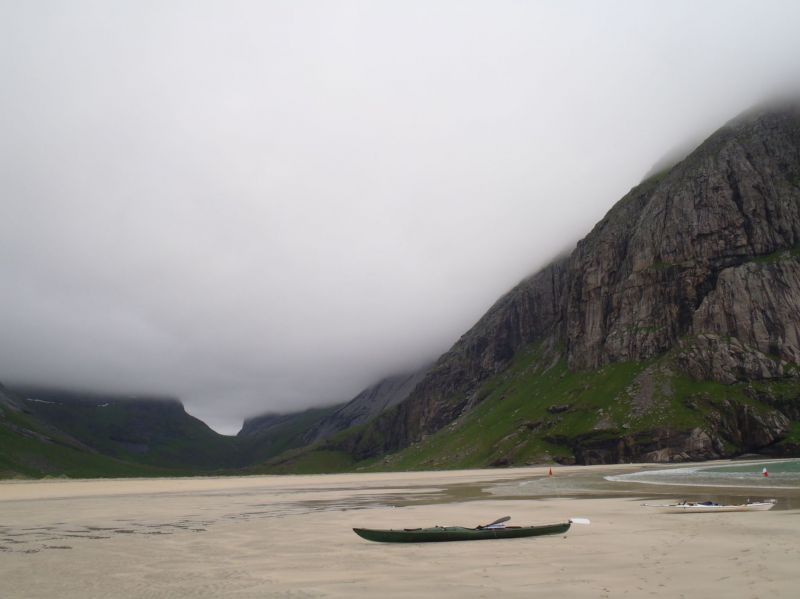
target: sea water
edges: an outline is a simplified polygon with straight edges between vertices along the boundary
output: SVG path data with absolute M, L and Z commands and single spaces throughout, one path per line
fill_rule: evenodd
M 605 480 L 615 482 L 637 483 L 661 485 L 695 486 L 712 487 L 738 487 L 752 489 L 800 489 L 800 459 L 788 459 L 784 460 L 749 461 L 723 465 L 694 465 L 690 467 L 672 468 L 657 470 L 647 470 L 631 473 L 606 476 Z

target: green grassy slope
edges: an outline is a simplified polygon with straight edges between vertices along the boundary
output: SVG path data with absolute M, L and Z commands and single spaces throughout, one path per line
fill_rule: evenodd
M 391 457 L 386 465 L 401 469 L 432 468 L 462 468 L 521 464 L 571 456 L 571 450 L 561 441 L 589 431 L 602 416 L 609 416 L 616 422 L 621 420 L 627 408 L 625 389 L 644 365 L 627 363 L 610 365 L 596 373 L 572 373 L 562 361 L 549 368 L 541 366 L 535 349 L 521 352 L 506 372 L 488 381 L 479 392 L 482 401 L 458 421 Z
M 125 461 L 165 468 L 201 470 L 214 470 L 238 465 L 236 438 L 219 435 L 202 422 L 186 413 L 180 403 L 174 400 L 139 400 L 86 396 L 78 397 L 61 392 L 40 390 L 33 394 L 39 401 L 23 400 L 25 410 L 38 420 L 49 424 L 103 455 Z
M 73 438 L 49 426 L 22 412 L 0 402 L 0 478 L 38 478 L 48 476 L 64 476 L 77 478 L 147 476 L 168 476 L 182 473 L 179 471 L 131 463 L 96 453 Z
M 278 423 L 262 433 L 246 437 L 221 436 L 199 420 L 186 413 L 180 403 L 174 400 L 134 399 L 39 389 L 24 389 L 16 394 L 0 386 L 0 478 L 57 476 L 84 477 L 173 476 L 241 474 L 256 473 L 261 470 L 248 467 L 303 445 L 303 435 L 338 406 L 280 416 Z
M 349 472 L 365 469 L 366 463 L 357 463 L 350 455 L 345 452 L 314 447 L 310 448 L 306 447 L 287 451 L 279 456 L 244 469 L 242 473 L 253 474 L 327 474 Z
M 279 421 L 261 434 L 245 435 L 240 434 L 237 438 L 239 445 L 242 464 L 257 464 L 288 451 L 305 445 L 303 436 L 321 421 L 341 407 L 341 403 L 333 406 L 322 408 L 313 408 L 281 417 Z
M 595 371 L 572 372 L 557 354 L 545 352 L 540 346 L 530 346 L 518 352 L 509 368 L 484 382 L 469 409 L 449 425 L 402 450 L 358 462 L 347 452 L 335 450 L 341 437 L 357 434 L 366 424 L 310 447 L 302 447 L 302 434 L 337 407 L 313 410 L 281 418 L 277 423 L 250 437 L 221 437 L 184 412 L 178 401 L 153 404 L 90 401 L 56 404 L 18 400 L 22 411 L 0 401 L 0 477 L 61 475 L 72 476 L 146 476 L 194 474 L 319 473 L 354 471 L 442 469 L 522 465 L 555 461 L 566 463 L 582 462 L 591 451 L 613 449 L 623 442 L 629 446 L 656 446 L 671 435 L 686 435 L 698 428 L 716 436 L 718 446 L 727 456 L 751 450 L 755 441 L 747 438 L 749 425 L 743 418 L 768 420 L 782 414 L 793 421 L 778 440 L 770 440 L 768 448 L 778 455 L 800 450 L 800 379 L 792 368 L 785 379 L 732 384 L 693 380 L 678 371 L 669 353 L 647 362 L 614 363 Z
M 723 448 L 732 455 L 747 450 L 746 443 L 735 430 L 729 435 L 719 423 L 729 413 L 746 410 L 755 415 L 767 416 L 777 408 L 787 413 L 800 409 L 800 380 L 796 378 L 728 385 L 707 381 L 694 381 L 672 367 L 672 358 L 669 354 L 645 363 L 616 363 L 591 372 L 571 372 L 563 361 L 545 356 L 540 347 L 529 347 L 519 353 L 508 369 L 485 382 L 478 393 L 476 404 L 450 425 L 398 452 L 355 463 L 346 452 L 330 450 L 337 442 L 287 453 L 261 467 L 260 471 L 283 472 L 325 472 L 355 470 L 406 470 L 466 468 L 521 465 L 554 461 L 572 463 L 584 450 L 616 443 L 624 437 L 643 446 L 657 437 L 688 433 L 696 428 L 719 427 Z M 784 439 L 774 447 L 797 445 L 800 440 L 800 425 L 795 423 Z M 340 435 L 353 435 L 351 429 Z
M 521 465 L 555 460 L 571 462 L 582 448 L 612 443 L 625 437 L 644 443 L 656 433 L 687 433 L 696 427 L 707 429 L 719 414 L 745 407 L 756 415 L 768 415 L 783 402 L 785 408 L 800 403 L 800 380 L 795 378 L 729 385 L 708 381 L 695 381 L 673 369 L 669 355 L 647 363 L 616 363 L 593 372 L 570 372 L 562 361 L 544 368 L 535 348 L 519 353 L 511 368 L 486 383 L 481 389 L 482 402 L 456 422 L 415 444 L 368 467 L 372 469 L 426 469 Z M 735 430 L 730 439 L 722 434 L 725 449 L 732 454 L 745 450 L 745 440 L 737 438 Z M 782 443 L 796 443 L 797 423 Z M 646 400 L 641 399 L 643 386 L 647 386 Z

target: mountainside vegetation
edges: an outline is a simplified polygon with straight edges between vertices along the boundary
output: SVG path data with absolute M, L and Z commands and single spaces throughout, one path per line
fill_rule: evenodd
M 324 408 L 314 408 L 286 414 L 268 414 L 252 418 L 246 420 L 236 438 L 239 449 L 241 465 L 250 465 L 259 463 L 279 455 L 290 450 L 308 445 L 307 439 L 311 431 L 315 430 L 323 422 L 343 406 L 338 404 Z
M 135 398 L 36 388 L 23 388 L 18 391 L 22 394 L 26 412 L 78 440 L 100 454 L 131 462 L 162 467 L 213 470 L 237 465 L 233 439 L 216 433 L 201 421 L 186 413 L 182 404 L 178 400 L 169 398 Z
M 142 476 L 167 476 L 180 474 L 180 471 L 121 460 L 101 453 L 61 430 L 39 419 L 26 408 L 26 402 L 0 385 L 0 478 L 38 478 L 48 476 L 64 476 L 76 478 Z
M 298 413 L 255 419 L 236 437 L 218 434 L 201 421 L 187 413 L 177 399 L 148 397 L 140 398 L 46 388 L 24 387 L 11 390 L 1 387 L 0 395 L 0 478 L 55 476 L 86 477 L 109 476 L 180 476 L 202 474 L 240 473 L 242 468 L 267 460 L 289 449 L 305 445 L 304 436 L 339 406 L 308 410 Z
M 546 459 L 582 463 L 614 461 L 676 461 L 730 456 L 749 451 L 796 452 L 800 393 L 800 112 L 795 104 L 757 109 L 729 122 L 675 166 L 644 181 L 621 199 L 568 256 L 520 283 L 504 297 L 434 365 L 407 400 L 367 424 L 325 442 L 318 449 L 350 456 L 363 467 L 447 467 L 516 464 Z

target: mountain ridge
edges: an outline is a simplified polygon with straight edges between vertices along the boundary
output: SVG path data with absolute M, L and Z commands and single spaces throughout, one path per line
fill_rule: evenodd
M 680 371 L 719 382 L 765 380 L 786 375 L 788 365 L 798 365 L 798 269 L 795 250 L 800 240 L 800 113 L 795 105 L 750 111 L 727 123 L 673 168 L 638 185 L 613 206 L 566 259 L 555 262 L 525 280 L 504 296 L 437 362 L 409 399 L 374 421 L 372 425 L 331 445 L 362 460 L 406 447 L 439 430 L 479 403 L 480 384 L 504 371 L 520 348 L 540 342 L 546 350 L 539 359 L 549 363 L 564 358 L 571 371 L 595 370 L 614 363 L 651 360 L 679 347 L 680 353 L 675 363 Z M 764 326 L 751 326 L 735 315 L 748 312 Z M 769 294 L 767 281 L 779 280 L 784 292 Z M 775 253 L 788 252 L 787 258 L 776 264 Z M 704 373 L 698 365 L 708 365 Z

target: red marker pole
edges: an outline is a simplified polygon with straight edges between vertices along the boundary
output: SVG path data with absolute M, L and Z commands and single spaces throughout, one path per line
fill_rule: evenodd
M 549 468 L 548 476 L 552 476 L 553 475 L 552 468 Z

